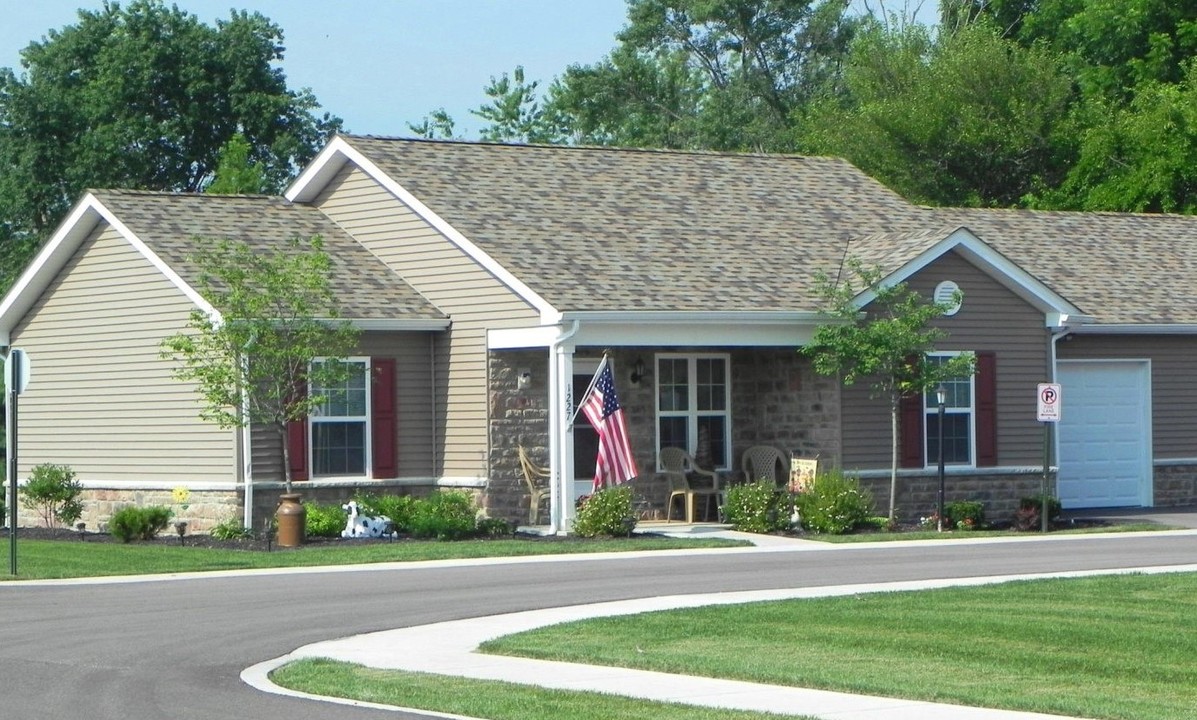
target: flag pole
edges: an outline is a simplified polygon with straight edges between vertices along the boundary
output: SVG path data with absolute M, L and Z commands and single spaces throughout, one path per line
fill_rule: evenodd
M 604 352 L 602 359 L 586 390 L 580 398 L 576 401 L 573 413 L 568 424 L 569 428 L 573 426 L 584 402 L 588 398 L 604 368 L 608 362 L 608 353 Z

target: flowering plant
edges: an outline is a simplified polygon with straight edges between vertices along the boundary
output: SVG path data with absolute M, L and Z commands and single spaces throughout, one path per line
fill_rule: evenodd
M 178 486 L 173 488 L 171 493 L 172 499 L 179 507 L 180 511 L 185 511 L 189 506 L 190 490 L 183 486 Z

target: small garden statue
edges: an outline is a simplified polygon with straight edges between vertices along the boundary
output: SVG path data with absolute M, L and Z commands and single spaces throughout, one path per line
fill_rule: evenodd
M 357 501 L 351 501 L 341 506 L 348 515 L 346 527 L 340 535 L 344 538 L 389 537 L 397 537 L 392 520 L 386 516 L 366 516 L 359 514 Z

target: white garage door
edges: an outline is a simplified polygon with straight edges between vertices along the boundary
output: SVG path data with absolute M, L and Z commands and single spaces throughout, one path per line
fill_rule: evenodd
M 1062 413 L 1059 425 L 1059 460 L 1058 495 L 1065 508 L 1145 506 L 1152 504 L 1151 457 L 1150 373 L 1148 361 L 1061 361 L 1059 365 L 1059 381 L 1062 386 Z

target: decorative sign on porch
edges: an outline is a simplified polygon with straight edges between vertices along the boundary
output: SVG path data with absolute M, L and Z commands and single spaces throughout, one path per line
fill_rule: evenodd
M 1037 421 L 1042 422 L 1059 422 L 1061 410 L 1061 385 L 1056 383 L 1040 383 L 1038 387 L 1038 402 Z
M 817 470 L 818 458 L 791 458 L 790 476 L 788 488 L 790 492 L 799 493 L 805 491 L 814 480 Z

